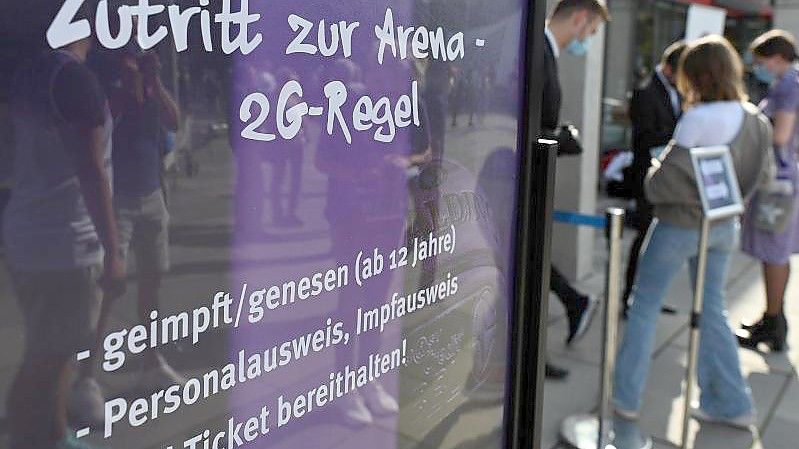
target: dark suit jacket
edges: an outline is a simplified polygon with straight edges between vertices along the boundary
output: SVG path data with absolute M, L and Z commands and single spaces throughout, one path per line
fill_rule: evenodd
M 630 116 L 632 124 L 633 142 L 636 169 L 645 171 L 649 168 L 651 159 L 650 150 L 655 147 L 666 145 L 671 139 L 679 117 L 673 109 L 667 89 L 657 75 L 653 74 L 647 84 L 641 88 L 634 91 L 630 107 Z
M 543 92 L 541 116 L 541 129 L 543 133 L 551 132 L 559 127 L 560 119 L 560 111 L 562 99 L 561 87 L 559 82 L 557 61 L 548 39 L 545 38 L 544 46 L 545 48 L 543 70 L 544 75 L 543 80 Z

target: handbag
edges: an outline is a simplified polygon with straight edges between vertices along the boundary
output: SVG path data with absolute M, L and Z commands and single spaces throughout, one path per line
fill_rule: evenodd
M 780 234 L 785 231 L 794 213 L 795 193 L 794 175 L 791 164 L 796 164 L 789 158 L 784 157 L 782 150 L 775 148 L 775 159 L 777 163 L 777 169 L 773 174 L 759 189 L 753 202 L 755 227 L 759 230 L 774 234 Z

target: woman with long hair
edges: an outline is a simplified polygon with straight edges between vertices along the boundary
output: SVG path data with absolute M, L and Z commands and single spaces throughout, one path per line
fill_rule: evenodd
M 729 146 L 742 194 L 748 198 L 770 167 L 771 125 L 755 106 L 749 103 L 744 92 L 741 60 L 729 42 L 721 36 L 707 36 L 690 44 L 681 58 L 678 74 L 678 87 L 684 97 L 686 109 L 678 124 L 672 141 L 650 170 L 645 183 L 646 198 L 654 205 L 654 221 L 649 229 L 648 241 L 641 255 L 629 316 L 616 362 L 614 399 L 617 415 L 626 420 L 636 420 L 649 370 L 655 338 L 656 324 L 664 297 L 675 276 L 687 262 L 695 276 L 702 210 L 689 148 L 722 145 Z M 724 289 L 731 254 L 737 245 L 740 224 L 735 217 L 712 224 L 710 229 L 698 364 L 698 378 L 701 394 L 699 407 L 693 410 L 696 418 L 745 428 L 754 423 L 755 414 L 750 389 L 741 372 L 736 338 L 727 320 Z

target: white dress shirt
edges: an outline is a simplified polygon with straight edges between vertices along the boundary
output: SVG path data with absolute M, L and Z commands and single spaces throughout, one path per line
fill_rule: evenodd
M 669 95 L 672 107 L 676 116 L 679 116 L 681 107 L 679 97 L 679 95 L 677 91 L 668 80 L 663 73 L 662 66 L 658 65 L 655 70 L 656 75 L 667 90 Z
M 554 36 L 547 26 L 545 29 L 545 35 L 555 58 L 559 58 L 560 52 L 557 42 Z

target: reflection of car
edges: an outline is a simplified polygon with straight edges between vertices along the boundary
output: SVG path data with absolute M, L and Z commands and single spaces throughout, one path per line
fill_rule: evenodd
M 446 160 L 425 167 L 410 187 L 417 207 L 416 212 L 429 220 L 414 231 L 412 237 L 432 231 L 434 235 L 454 225 L 457 237 L 454 255 L 444 254 L 419 269 L 417 275 L 428 285 L 451 274 L 458 277 L 459 290 L 455 296 L 405 318 L 403 325 L 409 356 L 401 377 L 400 401 L 404 406 L 400 421 L 401 431 L 414 435 L 425 435 L 432 430 L 430 426 L 440 422 L 456 409 L 471 400 L 475 393 L 485 389 L 498 393 L 497 398 L 503 397 L 506 368 L 505 337 L 507 333 L 507 288 L 504 275 L 496 260 L 498 241 L 486 199 L 477 185 L 477 178 L 462 166 Z

